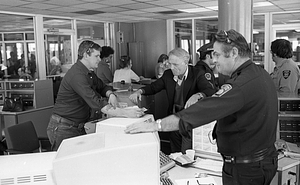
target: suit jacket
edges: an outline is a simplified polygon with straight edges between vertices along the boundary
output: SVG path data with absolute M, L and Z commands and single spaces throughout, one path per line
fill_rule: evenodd
M 189 69 L 187 78 L 184 83 L 183 98 L 185 103 L 193 94 L 200 92 L 204 93 L 206 96 L 210 96 L 216 92 L 216 88 L 205 78 L 205 74 L 201 73 L 200 73 L 198 69 L 192 66 L 188 66 Z M 175 91 L 176 83 L 173 78 L 174 76 L 171 70 L 171 69 L 165 71 L 162 77 L 158 79 L 154 82 L 142 88 L 144 93 L 142 94 L 145 95 L 152 95 L 157 93 L 165 89 L 167 94 L 168 100 L 168 115 L 173 114 L 173 110 Z

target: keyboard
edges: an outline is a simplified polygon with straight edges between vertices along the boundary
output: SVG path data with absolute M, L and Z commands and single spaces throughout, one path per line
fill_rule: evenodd
M 160 176 L 160 185 L 174 185 L 170 178 L 168 177 Z
M 175 164 L 175 163 L 168 155 L 164 154 L 161 150 L 160 152 L 160 174 L 161 174 L 167 171 L 176 165 Z

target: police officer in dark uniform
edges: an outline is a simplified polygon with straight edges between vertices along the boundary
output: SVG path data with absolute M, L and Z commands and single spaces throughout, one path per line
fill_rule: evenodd
M 201 72 L 199 73 L 203 73 L 205 77 L 213 86 L 217 86 L 214 72 L 215 70 L 217 75 L 217 71 L 215 69 L 215 64 L 212 57 L 213 45 L 213 43 L 211 42 L 207 44 L 205 44 L 196 51 L 198 51 L 200 55 L 199 60 L 196 64 L 195 67 L 196 68 Z
M 278 164 L 277 156 L 277 152 L 274 145 L 276 138 L 276 132 L 278 115 L 277 96 L 275 86 L 269 74 L 262 68 L 254 64 L 250 58 L 251 52 L 247 42 L 243 36 L 234 30 L 218 32 L 213 48 L 214 48 L 213 56 L 219 72 L 231 78 L 222 86 L 220 90 L 211 97 L 207 97 L 192 105 L 190 107 L 156 122 L 148 123 L 137 123 L 129 125 L 125 130 L 126 133 L 130 133 L 177 130 L 181 133 L 185 133 L 196 127 L 204 125 L 214 120 L 218 120 L 216 131 L 216 138 L 218 149 L 224 160 L 222 176 L 223 185 L 268 185 L 272 180 L 276 172 Z

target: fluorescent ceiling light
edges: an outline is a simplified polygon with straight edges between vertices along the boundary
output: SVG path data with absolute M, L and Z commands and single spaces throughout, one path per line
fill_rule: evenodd
M 218 6 L 213 6 L 209 7 L 205 7 L 208 9 L 214 10 L 218 10 Z
M 269 2 L 255 2 L 257 3 L 253 3 L 253 7 L 262 7 L 269 6 L 273 6 L 273 4 Z
M 300 22 L 300 20 L 288 20 L 288 22 Z
M 299 32 L 300 32 L 300 29 L 297 29 L 294 31 Z
M 205 8 L 193 8 L 191 9 L 179 9 L 179 11 L 182 11 L 188 13 L 195 13 L 204 12 L 213 11 Z

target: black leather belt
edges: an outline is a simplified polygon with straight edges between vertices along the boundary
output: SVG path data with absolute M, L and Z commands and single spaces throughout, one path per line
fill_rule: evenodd
M 274 151 L 273 147 L 269 148 L 267 148 L 259 151 L 252 155 L 240 157 L 234 156 L 232 156 L 221 154 L 223 158 L 224 162 L 229 163 L 252 163 L 260 161 L 264 159 L 268 156 Z
M 76 128 L 81 129 L 84 127 L 85 123 L 77 123 L 75 122 L 62 117 L 56 114 L 52 114 L 51 118 L 55 120 L 60 123 L 64 124 L 68 126 L 71 126 Z

